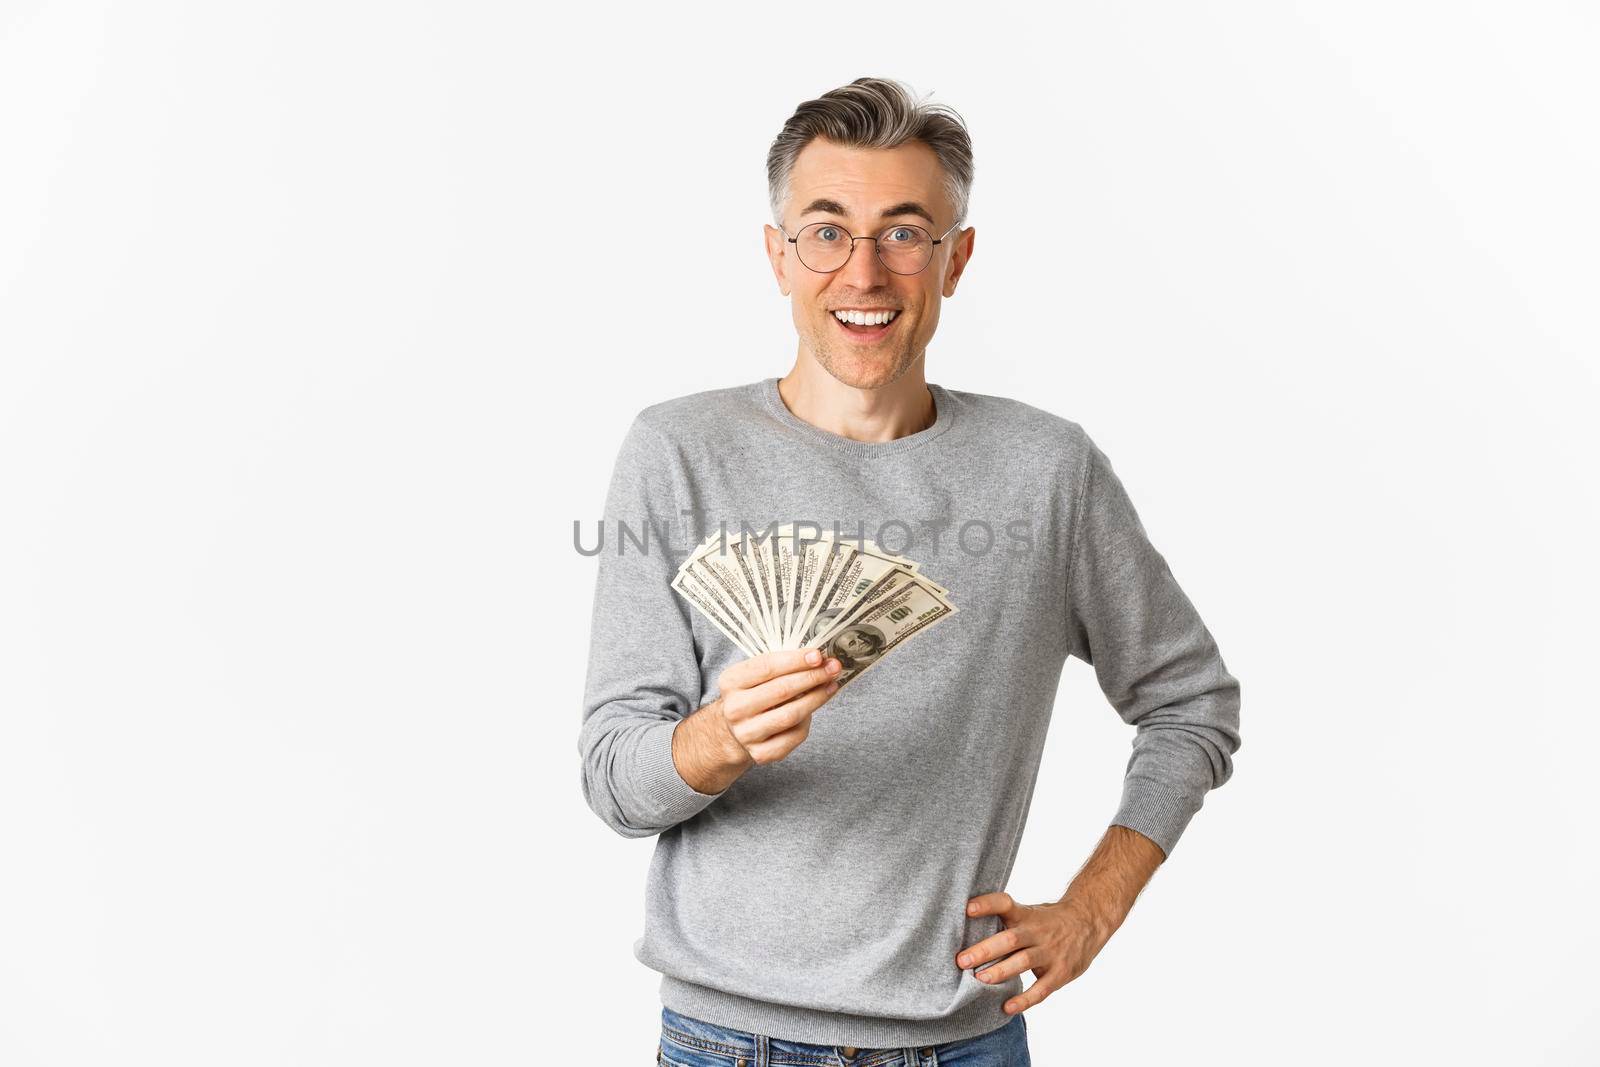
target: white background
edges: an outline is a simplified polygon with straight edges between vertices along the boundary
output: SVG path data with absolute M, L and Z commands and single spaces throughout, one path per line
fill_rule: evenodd
M 1215 634 L 1245 698 L 1235 779 L 1215 793 L 1092 969 L 1028 1013 L 1035 1063 L 1576 1063 L 1600 1057 L 1596 994 L 1596 495 L 1600 149 L 1594 8 L 1581 4 L 1090 4 L 1024 14 L 995 5 L 566 10 L 465 3 L 12 3 L 0 12 L 0 1063 L 32 1064 L 647 1064 L 658 1036 L 657 976 L 632 958 L 652 841 L 616 838 L 582 802 L 576 748 L 594 562 L 572 550 L 572 520 L 596 520 L 622 430 L 646 403 L 788 371 L 796 335 L 761 252 L 766 148 L 796 104 L 863 74 L 897 77 L 961 111 L 976 142 L 975 256 L 927 355 L 930 380 L 1020 398 L 1082 423 L 1113 458 L 1152 536 Z M 1075 660 L 1068 664 L 1011 892 L 1028 903 L 1057 898 L 1113 812 L 1131 735 Z

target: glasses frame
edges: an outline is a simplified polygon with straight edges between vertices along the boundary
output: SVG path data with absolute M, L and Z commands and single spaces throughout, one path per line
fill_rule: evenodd
M 842 230 L 850 241 L 850 252 L 839 266 L 830 270 L 823 271 L 806 265 L 796 249 L 796 260 L 813 273 L 832 274 L 845 267 L 853 255 L 856 242 L 860 240 L 870 240 L 874 242 L 874 253 L 886 270 L 899 276 L 911 277 L 923 272 L 932 262 L 934 252 L 930 251 L 928 262 L 914 272 L 900 272 L 895 270 L 882 258 L 878 236 L 854 236 L 842 225 L 823 220 L 800 227 L 792 238 L 782 224 L 778 227 L 785 237 L 788 243 L 797 244 L 798 234 L 810 226 L 819 225 L 830 225 Z M 960 222 L 956 222 L 939 237 L 932 239 L 931 246 L 937 246 L 952 232 L 960 226 Z M 914 226 L 927 232 L 932 233 L 918 224 L 898 223 L 885 226 L 886 230 L 898 226 Z

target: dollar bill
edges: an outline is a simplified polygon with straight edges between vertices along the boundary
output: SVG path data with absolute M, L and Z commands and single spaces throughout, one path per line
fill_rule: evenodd
M 843 668 L 836 679 L 841 689 L 873 667 L 899 645 L 956 613 L 958 609 L 927 580 L 914 572 L 897 568 L 837 619 L 836 623 L 815 639 L 815 647 L 821 648 L 825 655 L 839 659 Z
M 837 679 L 843 688 L 904 642 L 958 612 L 947 589 L 920 572 L 918 562 L 886 551 L 869 539 L 814 529 L 815 524 L 785 523 L 760 531 L 714 531 L 682 562 L 670 585 L 748 657 L 777 649 L 821 648 L 845 667 Z

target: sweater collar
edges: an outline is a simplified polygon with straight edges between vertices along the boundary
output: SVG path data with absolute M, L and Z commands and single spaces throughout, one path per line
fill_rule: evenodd
M 766 411 L 781 423 L 810 440 L 837 452 L 859 458 L 870 458 L 903 452 L 917 447 L 939 436 L 949 429 L 955 418 L 955 402 L 948 390 L 930 381 L 927 386 L 935 404 L 935 422 L 919 432 L 884 442 L 861 442 L 820 428 L 800 418 L 787 408 L 778 389 L 778 377 L 769 377 L 753 384 L 752 388 Z

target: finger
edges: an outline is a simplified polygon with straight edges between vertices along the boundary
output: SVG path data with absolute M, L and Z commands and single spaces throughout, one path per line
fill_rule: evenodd
M 804 735 L 809 728 L 807 718 L 837 690 L 837 684 L 818 687 L 785 704 L 770 710 L 753 720 L 746 720 L 758 724 L 754 729 L 762 729 L 775 724 L 779 730 L 748 742 L 739 738 L 755 760 L 765 761 L 792 747 L 789 742 L 795 740 L 795 735 Z M 740 730 L 736 728 L 736 738 Z
M 821 650 L 813 649 L 796 649 L 792 650 L 775 650 L 733 664 L 724 671 L 720 679 L 723 688 L 750 688 L 772 678 L 809 667 L 822 665 Z
M 840 672 L 837 659 L 831 659 L 821 666 L 780 676 L 745 690 L 740 700 L 744 707 L 762 710 L 781 704 L 799 695 L 834 679 Z
M 1023 1011 L 1039 1003 L 1053 992 L 1055 987 L 1040 978 L 1034 981 L 1032 985 L 1018 995 L 1007 1000 L 1002 1009 L 1009 1015 L 1013 1015 Z
M 754 719 L 765 727 L 769 723 L 784 731 L 800 722 L 829 698 L 839 688 L 833 681 L 806 690 L 792 699 L 767 710 Z
M 1022 947 L 1021 937 L 1016 928 L 1008 928 L 997 933 L 962 951 L 957 958 L 957 964 L 964 968 L 978 966 L 1011 953 Z
M 978 895 L 970 899 L 967 906 L 967 915 L 972 916 L 991 914 L 1001 914 L 1009 910 L 1013 904 L 1013 900 L 1008 893 L 1001 891 Z
M 770 763 L 780 755 L 797 747 L 802 736 L 809 732 L 806 724 L 802 722 L 790 728 L 772 735 L 763 741 L 748 745 L 748 750 L 752 758 L 758 765 Z
M 1012 977 L 1032 968 L 1032 964 L 1028 956 L 1028 950 L 1021 950 L 999 961 L 974 970 L 974 978 L 989 984 L 997 984 L 1005 981 Z

